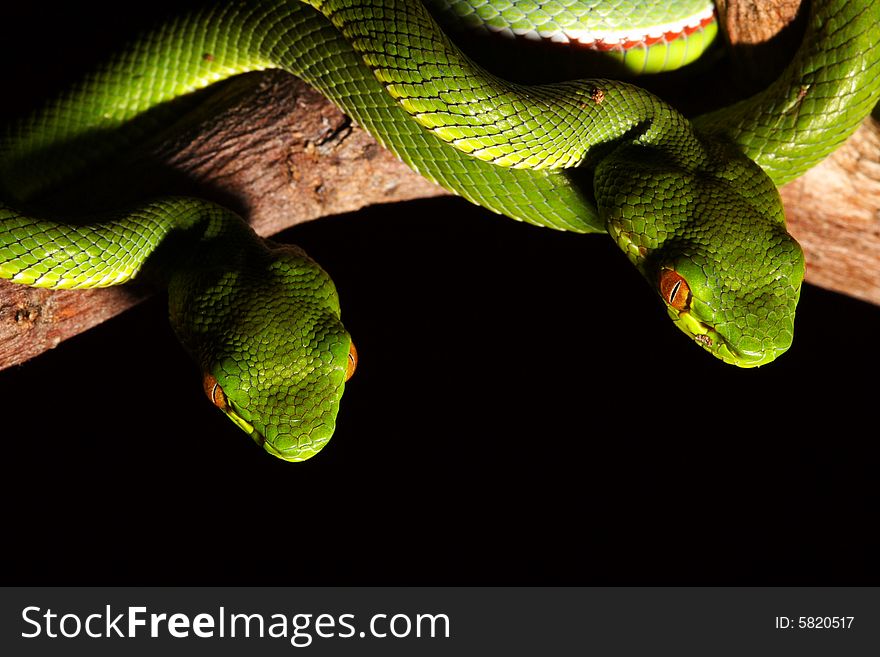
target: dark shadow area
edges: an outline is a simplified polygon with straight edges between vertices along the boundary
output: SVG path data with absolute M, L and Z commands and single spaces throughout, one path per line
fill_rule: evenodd
M 748 97 L 767 87 L 779 77 L 790 62 L 801 43 L 806 30 L 810 1 L 802 3 L 794 20 L 771 38 L 763 43 L 728 45 L 723 80 L 742 98 Z
M 758 370 L 737 370 L 714 360 L 674 329 L 653 293 L 606 238 L 552 232 L 491 217 L 457 199 L 438 199 L 313 222 L 282 236 L 306 248 L 334 277 L 343 302 L 343 317 L 361 352 L 359 370 L 345 390 L 336 436 L 319 456 L 303 464 L 287 464 L 264 453 L 205 400 L 197 373 L 173 338 L 158 298 L 20 368 L 0 373 L 0 396 L 4 401 L 4 507 L 6 583 L 301 584 L 876 584 L 879 580 L 875 526 L 877 441 L 872 439 L 874 392 L 864 382 L 880 365 L 860 341 L 841 336 L 841 322 L 872 335 L 880 328 L 879 309 L 810 287 L 804 289 L 794 348 L 774 363 Z

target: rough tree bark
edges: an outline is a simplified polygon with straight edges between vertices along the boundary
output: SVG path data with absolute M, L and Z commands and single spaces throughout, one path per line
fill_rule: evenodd
M 366 206 L 440 195 L 446 192 L 412 172 L 353 124 L 320 94 L 288 75 L 276 72 L 233 81 L 205 102 L 218 113 L 188 119 L 188 125 L 170 132 L 176 136 L 146 158 L 125 167 L 128 184 L 150 185 L 138 191 L 148 198 L 150 191 L 196 193 L 225 203 L 247 217 L 259 235 L 270 236 L 291 226 L 325 216 L 355 211 Z M 150 294 L 150 289 L 129 286 L 92 290 L 57 291 L 34 289 L 0 280 L 0 369 L 21 363 L 128 309 Z
M 241 79 L 222 89 L 209 105 L 222 111 L 191 122 L 178 138 L 165 144 L 158 153 L 162 174 L 148 176 L 159 187 L 186 178 L 185 190 L 200 186 L 209 196 L 229 202 L 249 217 L 258 233 L 269 236 L 287 227 L 323 216 L 353 211 L 368 205 L 439 195 L 447 193 L 416 175 L 393 158 L 313 90 L 281 73 Z M 781 191 L 791 231 L 806 249 L 809 282 L 880 304 L 880 127 L 870 119 L 841 150 Z M 0 369 L 20 363 L 127 309 L 149 294 L 149 290 L 124 288 L 73 292 L 37 290 L 0 281 Z M 733 60 L 740 80 L 753 81 L 769 70 L 768 56 L 782 60 L 791 50 L 772 37 L 781 31 L 781 41 L 793 41 L 797 30 L 785 29 L 796 13 L 798 0 L 726 0 L 720 12 L 736 54 Z

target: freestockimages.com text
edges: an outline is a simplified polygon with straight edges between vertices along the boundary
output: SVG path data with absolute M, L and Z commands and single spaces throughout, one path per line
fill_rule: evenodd
M 367 621 L 361 624 L 355 614 L 299 613 L 291 615 L 279 613 L 232 613 L 222 606 L 214 613 L 154 613 L 144 606 L 130 606 L 116 611 L 106 604 L 105 609 L 88 614 L 64 613 L 35 606 L 23 607 L 22 616 L 25 627 L 20 635 L 24 638 L 95 638 L 162 638 L 185 639 L 262 638 L 287 639 L 293 647 L 308 647 L 316 639 L 341 639 L 352 638 L 401 639 L 405 638 L 450 639 L 450 618 L 444 613 L 428 614 L 376 613 L 369 616 Z

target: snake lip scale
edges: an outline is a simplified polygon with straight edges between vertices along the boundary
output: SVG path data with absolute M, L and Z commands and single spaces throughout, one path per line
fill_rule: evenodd
M 680 311 L 667 305 L 670 317 L 676 325 L 696 342 L 708 350 L 711 349 L 722 361 L 746 368 L 758 367 L 773 360 L 779 354 L 775 351 L 752 353 L 738 350 L 713 327 L 697 318 L 691 313 L 685 310 Z
M 146 267 L 167 286 L 169 315 L 175 333 L 200 369 L 207 398 L 267 452 L 291 462 L 312 458 L 333 435 L 342 394 L 357 358 L 352 339 L 342 323 L 340 300 L 330 275 L 300 249 L 263 240 L 235 212 L 201 199 L 168 196 L 110 212 L 102 219 L 79 225 L 29 214 L 34 200 L 152 137 L 160 128 L 160 110 L 176 99 L 236 74 L 278 67 L 313 85 L 401 160 L 428 179 L 493 212 L 539 226 L 582 233 L 607 233 L 665 304 L 670 318 L 692 341 L 725 363 L 751 368 L 771 362 L 790 347 L 804 270 L 803 251 L 788 232 L 777 187 L 814 166 L 855 130 L 880 97 L 880 3 L 867 0 L 814 0 L 800 50 L 778 80 L 754 97 L 691 120 L 637 85 L 602 78 L 525 86 L 497 77 L 462 53 L 421 3 L 405 0 L 230 0 L 212 3 L 156 27 L 32 114 L 0 132 L 0 277 L 39 287 L 76 288 L 125 283 Z M 596 13 L 611 5 L 632 8 L 645 4 L 652 20 L 648 40 L 677 26 L 687 33 L 703 0 L 675 2 L 553 0 L 534 14 L 541 26 L 583 1 Z M 532 12 L 537 3 L 517 0 L 430 0 L 464 6 L 463 14 Z M 613 15 L 601 34 L 605 45 L 623 38 L 624 25 Z M 679 66 L 691 56 L 676 38 Z M 150 258 L 162 246 L 161 266 Z M 638 65 L 658 58 L 644 54 Z

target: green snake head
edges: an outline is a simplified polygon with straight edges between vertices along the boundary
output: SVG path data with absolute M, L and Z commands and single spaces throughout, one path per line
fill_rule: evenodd
M 718 147 L 710 148 L 710 157 L 698 167 L 687 163 L 669 164 L 640 147 L 629 146 L 608 157 L 596 168 L 595 189 L 598 206 L 610 234 L 660 295 L 677 327 L 721 360 L 744 368 L 766 364 L 787 350 L 792 343 L 795 311 L 804 274 L 804 260 L 801 248 L 785 229 L 782 205 L 773 182 L 752 162 Z
M 201 269 L 190 268 L 174 276 L 169 285 L 170 319 L 180 340 L 201 366 L 205 393 L 214 404 L 268 452 L 287 461 L 301 461 L 316 455 L 332 436 L 344 384 L 354 371 L 357 356 L 350 338 L 340 321 L 339 303 L 335 287 L 327 274 L 297 247 L 271 245 L 246 258 L 232 256 L 231 262 Z

